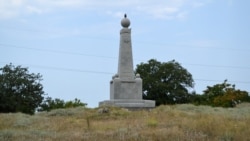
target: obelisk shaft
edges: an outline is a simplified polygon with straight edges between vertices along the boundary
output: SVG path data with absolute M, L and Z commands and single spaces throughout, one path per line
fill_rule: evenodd
M 118 71 L 119 78 L 122 80 L 134 80 L 135 75 L 134 77 L 133 64 L 132 50 L 131 35 L 131 29 L 127 28 L 122 28 L 120 32 L 120 41 L 119 54 Z

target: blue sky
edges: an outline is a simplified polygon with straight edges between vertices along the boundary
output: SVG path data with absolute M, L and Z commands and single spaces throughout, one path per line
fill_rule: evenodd
M 24 67 L 28 67 L 30 72 L 42 74 L 44 90 L 50 97 L 71 100 L 77 98 L 84 102 L 88 103 L 88 107 L 97 107 L 99 101 L 109 100 L 109 83 L 113 75 L 117 72 L 118 62 L 119 34 L 121 27 L 120 22 L 126 12 L 131 22 L 132 34 L 132 40 L 134 63 L 134 67 L 141 62 L 146 62 L 150 59 L 154 58 L 162 62 L 166 62 L 174 59 L 178 62 L 192 74 L 195 81 L 195 85 L 194 89 L 197 93 L 201 93 L 208 86 L 221 83 L 226 79 L 232 84 L 236 84 L 236 88 L 250 92 L 250 47 L 250 21 L 249 12 L 250 1 L 246 0 L 162 0 L 155 1 L 151 0 L 126 0 L 122 1 L 108 0 L 104 1 L 98 0 L 0 0 L 0 67 L 11 62 L 15 65 L 21 65 Z

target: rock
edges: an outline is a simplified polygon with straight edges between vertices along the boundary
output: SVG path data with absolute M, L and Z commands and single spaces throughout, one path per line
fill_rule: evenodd
M 98 109 L 98 113 L 100 114 L 109 113 L 109 108 L 105 107 Z

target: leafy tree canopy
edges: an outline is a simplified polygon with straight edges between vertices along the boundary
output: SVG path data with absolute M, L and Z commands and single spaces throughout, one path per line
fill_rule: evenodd
M 191 74 L 177 62 L 174 60 L 167 62 L 160 62 L 154 59 L 152 59 L 145 63 L 138 64 L 135 72 L 139 74 L 143 80 L 143 98 L 145 99 L 156 100 L 156 105 L 166 104 L 183 103 L 187 103 L 189 94 L 188 93 L 188 88 L 192 88 L 193 86 L 193 82 L 194 82 Z
M 0 68 L 0 112 L 8 113 L 9 112 L 21 112 L 25 113 L 32 114 L 34 113 L 36 108 L 40 105 L 43 100 L 44 90 L 43 92 L 43 87 L 41 83 L 42 77 L 40 74 L 29 73 L 28 68 L 24 68 L 20 66 L 15 67 L 15 66 L 11 64 L 7 64 L 9 65 L 6 65 L 2 68 Z
M 236 103 L 240 102 L 245 102 L 249 101 L 249 99 L 248 92 L 240 90 L 235 88 L 235 85 L 234 85 L 227 83 L 227 81 L 226 79 L 223 83 L 214 85 L 215 86 L 207 86 L 207 88 L 208 89 L 204 90 L 204 99 L 206 104 L 214 106 L 229 107 L 234 107 Z

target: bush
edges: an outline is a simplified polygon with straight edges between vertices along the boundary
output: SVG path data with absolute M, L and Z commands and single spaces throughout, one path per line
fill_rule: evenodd
M 64 102 L 65 101 L 57 98 L 53 100 L 51 97 L 47 97 L 45 101 L 41 104 L 41 107 L 37 110 L 40 111 L 50 111 L 54 109 L 68 108 L 72 108 L 82 106 L 84 107 L 88 105 L 86 103 L 82 103 L 79 99 L 75 98 L 74 101 L 70 101 Z
M 226 82 L 228 81 L 226 80 L 221 84 L 217 84 L 211 87 L 209 85 L 207 88 L 204 92 L 204 95 L 201 96 L 204 101 L 200 103 L 203 104 L 219 107 L 234 107 L 240 102 L 249 102 L 249 99 L 248 92 L 237 89 L 235 89 L 235 85 L 232 85 Z
M 213 102 L 214 106 L 229 107 L 235 107 L 236 105 L 237 104 L 243 101 L 243 102 L 248 100 L 248 93 L 243 91 L 230 89 L 226 91 L 224 95 L 216 97 Z

